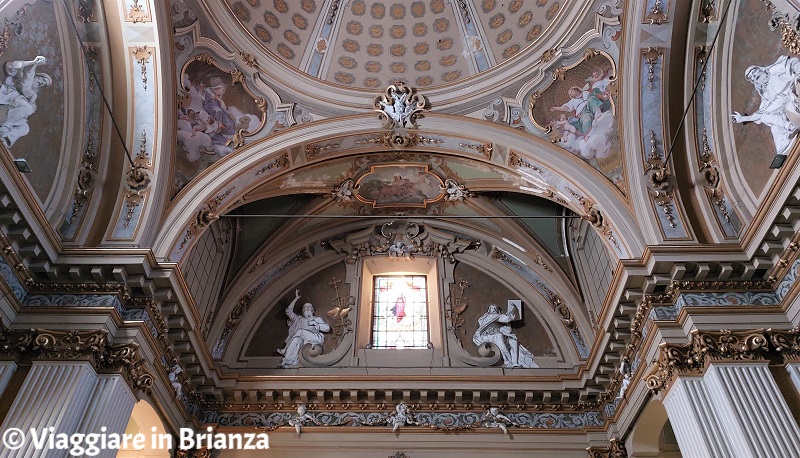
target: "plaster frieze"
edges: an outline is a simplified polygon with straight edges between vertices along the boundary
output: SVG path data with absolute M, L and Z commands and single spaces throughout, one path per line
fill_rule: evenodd
M 215 410 L 201 411 L 198 421 L 202 424 L 217 424 L 229 427 L 253 427 L 268 432 L 283 427 L 301 428 L 314 426 L 319 427 L 358 427 L 399 432 L 408 429 L 426 429 L 445 432 L 465 431 L 486 428 L 518 432 L 526 430 L 532 431 L 550 429 L 580 429 L 603 426 L 605 421 L 602 413 L 596 411 L 568 413 L 558 412 L 522 412 L 500 411 L 499 407 L 488 407 L 476 412 L 438 411 L 427 411 L 424 406 L 400 403 L 393 406 L 385 405 L 384 409 L 392 409 L 388 412 L 362 410 L 354 406 L 353 410 L 312 405 L 298 404 L 297 414 L 289 411 L 277 412 L 219 412 Z

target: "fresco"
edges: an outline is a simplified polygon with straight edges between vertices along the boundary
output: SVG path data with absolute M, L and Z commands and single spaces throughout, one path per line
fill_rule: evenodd
M 732 41 L 730 73 L 730 106 L 736 152 L 743 178 L 756 196 L 763 192 L 773 171 L 768 168 L 776 154 L 788 151 L 793 141 L 790 131 L 795 130 L 787 116 L 779 113 L 774 120 L 768 116 L 757 120 L 752 117 L 767 108 L 783 103 L 784 107 L 780 111 L 785 113 L 786 103 L 791 106 L 798 98 L 792 94 L 792 87 L 774 87 L 775 83 L 782 79 L 795 71 L 797 59 L 789 56 L 781 44 L 780 31 L 771 31 L 768 25 L 773 13 L 764 7 L 764 3 L 758 0 L 744 0 L 738 6 L 736 24 Z M 746 118 L 737 123 L 737 114 Z M 766 71 L 753 71 L 756 67 Z M 770 90 L 770 78 L 773 82 Z M 778 94 L 782 94 L 780 98 L 775 98 Z
M 443 198 L 443 183 L 440 178 L 428 171 L 428 165 L 382 165 L 370 167 L 370 172 L 361 177 L 357 182 L 357 198 L 365 203 L 371 204 L 375 207 L 393 207 L 397 206 L 424 207 L 428 204 Z
M 0 40 L 8 47 L 0 46 L 0 125 L 0 142 L 17 158 L 24 157 L 34 170 L 28 178 L 41 201 L 45 201 L 54 182 L 58 166 L 57 152 L 61 150 L 63 130 L 64 96 L 62 49 L 63 40 L 60 35 L 53 3 L 41 0 L 23 5 L 18 9 L 7 8 L 2 12 L 6 15 L 0 19 Z
M 584 160 L 600 171 L 620 188 L 624 190 L 622 176 L 622 160 L 619 143 L 614 94 L 616 83 L 616 67 L 610 57 L 605 53 L 589 49 L 581 60 L 575 65 L 556 69 L 556 79 L 540 92 L 534 93 L 531 97 L 532 104 L 531 113 L 535 125 L 550 135 L 551 141 Z
M 181 75 L 182 87 L 179 95 L 177 131 L 177 154 L 175 172 L 175 187 L 179 190 L 206 168 L 245 143 L 243 138 L 254 134 L 262 128 L 266 118 L 266 101 L 257 98 L 247 90 L 238 71 L 225 71 L 215 65 L 210 56 L 200 55 L 189 60 L 184 67 Z

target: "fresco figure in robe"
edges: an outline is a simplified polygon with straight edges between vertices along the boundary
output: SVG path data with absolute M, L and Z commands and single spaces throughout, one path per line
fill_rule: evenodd
M 794 139 L 800 131 L 800 107 L 798 101 L 798 90 L 800 90 L 800 58 L 786 56 L 780 56 L 774 63 L 764 66 L 750 65 L 745 72 L 745 78 L 752 83 L 761 100 L 757 111 L 749 115 L 734 111 L 731 115 L 733 123 L 750 123 L 763 124 L 769 127 L 775 144 L 777 162 L 782 164 Z
M 8 107 L 5 120 L 0 125 L 0 139 L 6 147 L 12 147 L 17 140 L 30 132 L 28 117 L 35 113 L 37 109 L 37 100 L 40 88 L 52 85 L 52 79 L 47 73 L 37 73 L 36 69 L 47 61 L 44 56 L 38 56 L 34 59 L 29 61 L 11 61 L 6 63 L 4 67 L 6 75 L 4 82 L 0 87 L 0 104 Z

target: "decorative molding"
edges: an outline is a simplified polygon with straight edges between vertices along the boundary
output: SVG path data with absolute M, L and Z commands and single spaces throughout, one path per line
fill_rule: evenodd
M 647 20 L 652 25 L 660 25 L 668 20 L 667 12 L 661 0 L 655 0 L 651 8 L 647 12 L 644 18 L 646 22 Z
M 88 331 L 61 331 L 38 329 L 14 330 L 7 328 L 0 320 L 0 357 L 7 359 L 49 360 L 66 361 L 89 361 L 98 373 L 121 374 L 132 390 L 150 393 L 154 378 L 144 367 L 144 361 L 139 353 L 139 346 L 133 343 L 124 345 L 112 345 L 109 332 L 104 330 Z
M 609 441 L 611 445 L 604 447 L 589 447 L 586 449 L 590 458 L 627 458 L 628 454 L 623 441 L 618 438 L 613 438 Z
M 649 47 L 642 50 L 642 55 L 647 65 L 648 73 L 648 87 L 650 91 L 655 90 L 655 68 L 658 62 L 663 56 L 664 49 L 662 48 Z
M 144 90 L 147 91 L 147 65 L 152 54 L 152 49 L 146 46 L 137 46 L 132 49 L 132 53 L 135 59 L 139 64 L 141 68 L 141 74 L 143 85 Z
M 257 170 L 255 173 L 256 176 L 263 174 L 271 170 L 281 168 L 285 168 L 289 166 L 289 157 L 288 153 L 284 153 L 273 161 Z
M 150 20 L 150 17 L 145 7 L 139 5 L 139 0 L 132 0 L 132 4 L 130 5 L 130 9 L 127 15 L 128 18 L 132 20 L 133 23 L 145 22 Z
M 413 127 L 417 127 L 417 120 L 423 116 L 423 112 L 426 108 L 427 102 L 426 98 L 420 94 L 414 89 L 401 82 L 388 86 L 384 94 L 376 97 L 373 102 L 374 111 L 378 113 L 378 117 L 383 123 L 383 128 L 390 129 Z
M 385 255 L 391 258 L 402 259 L 411 259 L 415 256 L 441 257 L 447 262 L 453 265 L 456 261 L 456 255 L 465 251 L 477 249 L 481 244 L 481 240 L 464 238 L 448 233 L 439 231 L 426 225 L 403 221 L 395 221 L 347 235 L 340 239 L 329 239 L 322 242 L 323 246 L 341 254 L 345 254 L 345 263 L 354 264 L 365 256 L 372 256 Z
M 472 285 L 468 282 L 461 278 L 456 282 L 449 284 L 449 294 L 445 299 L 445 311 L 447 318 L 451 324 L 451 328 L 453 333 L 459 341 L 466 336 L 466 332 L 463 328 L 465 321 L 462 315 L 469 305 L 469 298 L 466 297 L 466 289 Z
M 363 427 L 396 431 L 411 427 L 416 429 L 424 428 L 436 431 L 453 432 L 487 428 L 502 429 L 497 425 L 501 424 L 508 429 L 528 430 L 555 429 L 579 429 L 604 426 L 603 414 L 597 410 L 577 413 L 551 412 L 534 413 L 524 412 L 508 412 L 500 414 L 499 410 L 504 406 L 497 407 L 498 413 L 507 419 L 492 420 L 491 416 L 487 417 L 486 412 L 424 411 L 419 404 L 410 404 L 400 403 L 393 408 L 391 413 L 361 410 L 358 405 L 353 405 L 351 409 L 349 404 L 330 406 L 306 405 L 301 426 L 311 424 L 318 427 Z M 300 421 L 300 416 L 287 412 L 219 412 L 215 410 L 200 411 L 198 419 L 201 424 L 224 424 L 230 427 L 253 427 L 265 432 L 270 432 L 282 427 L 295 428 L 294 422 Z M 488 410 L 493 407 L 485 404 L 484 409 Z M 398 406 L 405 406 L 405 409 L 398 411 Z M 390 407 L 383 404 L 383 409 Z M 319 407 L 327 410 L 318 411 Z
M 221 204 L 236 188 L 232 187 L 224 192 L 207 201 L 201 209 L 197 213 L 195 219 L 190 225 L 185 234 L 177 250 L 182 251 L 186 244 L 190 241 L 211 223 L 220 218 L 218 211 Z
M 774 11 L 769 21 L 769 28 L 774 31 L 780 29 L 782 46 L 788 51 L 793 54 L 800 54 L 800 25 L 798 21 L 800 14 L 795 11 L 788 13 L 780 11 L 770 2 L 766 0 L 762 0 L 766 5 L 768 10 Z
M 765 360 L 767 353 L 780 353 L 784 347 L 770 348 L 771 336 L 771 331 L 758 330 L 750 331 L 737 331 L 725 330 L 717 332 L 695 330 L 691 331 L 690 342 L 683 344 L 663 343 L 659 346 L 660 350 L 658 359 L 650 374 L 645 377 L 645 382 L 648 388 L 655 394 L 669 386 L 676 375 L 690 374 L 697 375 L 702 375 L 711 362 L 731 362 Z M 796 340 L 797 330 L 792 330 L 778 338 L 779 342 L 787 344 L 786 348 L 793 353 L 792 339 L 786 337 L 793 333 Z

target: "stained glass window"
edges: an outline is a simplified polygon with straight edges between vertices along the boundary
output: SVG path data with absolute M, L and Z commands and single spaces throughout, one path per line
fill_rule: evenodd
M 426 275 L 391 275 L 391 276 L 374 276 L 374 291 L 372 337 L 372 347 L 397 349 L 410 348 L 428 348 L 429 343 L 428 326 L 426 279 Z

